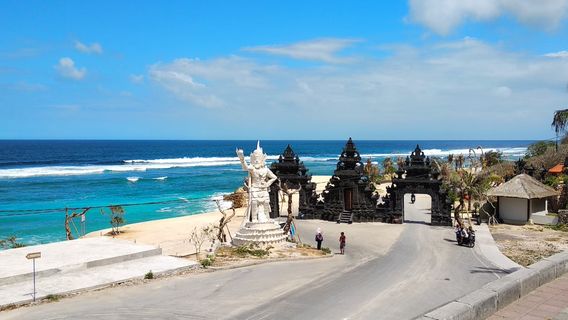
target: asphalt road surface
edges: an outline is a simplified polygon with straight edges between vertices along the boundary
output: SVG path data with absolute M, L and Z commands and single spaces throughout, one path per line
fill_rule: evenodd
M 481 256 L 476 248 L 457 247 L 452 227 L 429 227 L 429 198 L 418 195 L 416 203 L 406 205 L 405 219 L 412 221 L 403 225 L 365 224 L 340 225 L 319 221 L 298 221 L 298 229 L 304 241 L 311 242 L 317 226 L 324 230 L 324 244 L 337 254 L 339 232 L 344 231 L 347 236 L 346 254 L 317 260 L 272 263 L 196 275 L 180 276 L 130 287 L 118 287 L 83 294 L 56 302 L 0 313 L 0 319 L 238 319 L 411 319 L 421 315 L 436 307 L 476 289 L 505 274 Z

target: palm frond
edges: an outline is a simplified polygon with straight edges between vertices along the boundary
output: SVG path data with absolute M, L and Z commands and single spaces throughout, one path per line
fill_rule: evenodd
M 555 111 L 551 125 L 555 130 L 556 134 L 560 134 L 560 133 L 565 131 L 568 124 L 568 109 L 561 109 L 563 110 L 559 110 Z

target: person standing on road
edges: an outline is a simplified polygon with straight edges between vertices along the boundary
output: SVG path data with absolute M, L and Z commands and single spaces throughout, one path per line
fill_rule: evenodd
M 315 236 L 315 240 L 317 243 L 317 249 L 320 250 L 321 250 L 321 245 L 323 241 L 323 236 L 320 228 L 318 228 Z
M 346 237 L 344 233 L 345 232 L 341 232 L 339 239 L 340 247 L 340 252 L 343 256 L 346 243 Z

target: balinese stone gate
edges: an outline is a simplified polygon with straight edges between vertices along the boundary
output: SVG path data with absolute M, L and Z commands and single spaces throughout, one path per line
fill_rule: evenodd
M 383 198 L 383 203 L 379 205 L 377 211 L 383 222 L 394 223 L 402 223 L 404 219 L 404 195 L 409 193 L 430 195 L 432 202 L 431 225 L 452 226 L 451 211 L 451 203 L 447 198 L 447 194 L 441 187 L 442 183 L 438 178 L 439 172 L 433 169 L 429 157 L 426 157 L 418 145 L 409 157 L 406 158 L 405 164 L 396 173 L 397 176 L 392 180 L 392 185 L 387 188 L 387 196 Z
M 313 211 L 316 199 L 315 194 L 316 184 L 311 182 L 311 175 L 307 172 L 309 171 L 300 160 L 289 144 L 280 156 L 277 162 L 273 162 L 270 167 L 271 171 L 277 175 L 281 185 L 287 184 L 289 188 L 294 189 L 301 188 L 299 195 L 299 212 L 309 212 Z M 278 183 L 274 183 L 270 189 L 270 203 L 271 207 L 270 218 L 276 218 L 280 216 L 280 210 L 279 187 Z
M 333 175 L 328 183 L 313 212 L 306 212 L 302 211 L 300 217 L 308 219 L 311 218 L 333 221 L 350 223 L 354 221 L 376 221 L 376 199 L 372 196 L 375 190 L 374 186 L 363 173 L 363 166 L 359 152 L 357 151 L 351 138 L 350 137 L 342 152 Z

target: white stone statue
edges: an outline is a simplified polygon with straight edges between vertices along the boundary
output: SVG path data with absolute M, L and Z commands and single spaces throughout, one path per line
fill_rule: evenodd
M 267 216 L 270 212 L 269 186 L 276 181 L 277 177 L 270 169 L 265 166 L 266 154 L 263 153 L 263 150 L 257 141 L 257 148 L 250 154 L 250 165 L 247 164 L 244 157 L 244 153 L 242 149 L 237 149 L 236 152 L 242 165 L 243 169 L 249 172 L 248 186 L 249 192 L 249 203 L 243 224 L 250 221 L 255 222 L 267 222 L 268 220 Z

